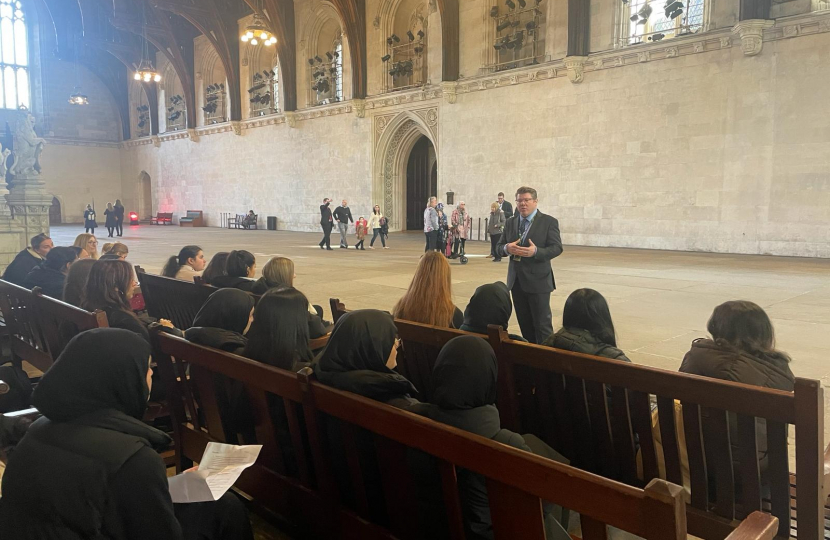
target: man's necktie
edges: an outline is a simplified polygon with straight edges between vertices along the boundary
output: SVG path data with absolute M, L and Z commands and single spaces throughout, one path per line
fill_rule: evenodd
M 520 236 L 523 236 L 527 230 L 528 226 L 528 222 L 527 218 L 522 218 L 522 219 L 519 232 L 520 232 Z

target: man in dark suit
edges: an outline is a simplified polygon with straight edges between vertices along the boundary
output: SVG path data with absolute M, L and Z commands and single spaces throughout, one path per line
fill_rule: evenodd
M 541 343 L 553 333 L 550 303 L 550 294 L 556 288 L 550 261 L 563 252 L 558 222 L 554 217 L 543 214 L 537 210 L 537 191 L 529 187 L 520 187 L 516 193 L 516 214 L 507 221 L 497 249 L 498 254 L 509 258 L 507 285 L 512 292 L 514 306 L 523 337 L 532 343 Z
M 334 221 L 330 205 L 331 200 L 328 198 L 324 198 L 323 203 L 320 207 L 321 215 L 321 225 L 324 235 L 318 246 L 322 249 L 333 250 L 330 246 L 330 235 L 333 228 Z
M 513 209 L 511 204 L 509 201 L 505 201 L 504 193 L 500 192 L 497 199 L 499 207 L 504 213 L 505 221 L 511 218 L 513 214 Z

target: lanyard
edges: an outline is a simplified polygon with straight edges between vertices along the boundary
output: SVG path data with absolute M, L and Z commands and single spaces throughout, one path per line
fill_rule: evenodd
M 532 226 L 533 220 L 535 219 L 535 215 L 532 219 L 528 219 L 528 223 L 526 229 L 522 235 L 520 245 L 524 246 L 527 237 Z M 520 221 L 526 219 L 520 216 L 519 217 Z M 521 225 L 521 221 L 520 222 Z

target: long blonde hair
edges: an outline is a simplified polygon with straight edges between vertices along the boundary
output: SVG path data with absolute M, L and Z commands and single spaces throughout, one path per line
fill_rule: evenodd
M 268 283 L 270 287 L 280 286 L 281 287 L 293 287 L 293 281 L 295 273 L 294 263 L 291 259 L 283 257 L 273 257 L 262 267 L 262 275 Z
M 90 253 L 86 248 L 87 244 L 91 238 L 95 238 L 94 234 L 84 233 L 80 233 L 76 238 L 73 246 L 80 248 L 88 252 L 91 258 L 96 260 L 100 257 L 96 246 L 94 253 Z
M 428 252 L 421 258 L 408 290 L 393 308 L 393 316 L 405 320 L 442 327 L 450 327 L 452 323 L 455 307 L 452 301 L 451 284 L 451 270 L 446 258 L 439 252 Z

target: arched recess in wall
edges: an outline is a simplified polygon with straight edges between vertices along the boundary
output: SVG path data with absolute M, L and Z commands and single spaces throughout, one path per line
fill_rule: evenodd
M 200 46 L 202 53 L 199 63 L 196 67 L 196 100 L 198 108 L 196 112 L 197 124 L 201 126 L 227 121 L 229 117 L 230 105 L 227 88 L 227 78 L 224 67 L 217 52 L 205 36 L 199 36 Z
M 436 158 L 440 163 L 440 149 L 434 128 L 437 123 L 437 109 L 417 112 L 405 111 L 393 117 L 379 116 L 374 119 L 375 137 L 377 141 L 373 154 L 373 177 L 372 194 L 373 204 L 378 204 L 389 221 L 390 230 L 397 231 L 406 228 L 405 214 L 406 206 L 406 169 L 409 156 L 418 139 L 426 135 L 435 149 Z
M 154 215 L 153 212 L 152 185 L 151 178 L 147 172 L 142 170 L 137 179 L 136 190 L 139 217 L 142 221 L 148 219 Z
M 343 30 L 344 24 L 333 4 L 324 1 L 316 3 L 306 12 L 302 26 L 298 55 L 298 95 L 303 99 L 306 107 L 315 105 L 315 97 L 311 88 L 313 84 L 312 69 L 308 62 L 309 58 L 316 56 L 326 60 L 325 52 L 333 52 L 338 41 L 342 47 L 340 58 L 342 65 L 342 94 L 344 101 L 352 98 L 352 78 L 349 41 Z
M 159 68 L 162 75 L 162 81 L 158 84 L 159 92 L 159 132 L 162 133 L 186 128 L 186 107 L 183 99 L 176 104 L 171 100 L 176 96 L 184 96 L 183 86 L 173 66 L 170 62 L 165 60 Z M 175 112 L 179 112 L 179 115 L 174 115 Z M 169 110 L 172 106 L 174 110 Z
M 442 37 L 441 16 L 434 1 L 426 0 L 383 0 L 377 15 L 379 20 L 378 32 L 374 32 L 378 40 L 378 50 L 383 52 L 381 56 L 392 53 L 386 39 L 394 34 L 402 40 L 397 45 L 408 43 L 406 32 L 410 31 L 418 40 L 418 31 L 424 31 L 424 46 L 423 60 L 426 70 L 424 79 L 430 83 L 439 83 L 442 79 Z M 393 89 L 393 79 L 388 74 L 390 62 L 382 64 L 375 77 L 377 89 Z M 375 65 L 381 59 L 369 59 L 370 65 Z
M 249 47 L 247 53 L 247 70 L 243 68 L 240 72 L 243 78 L 241 84 L 243 99 L 242 109 L 245 117 L 261 116 L 278 112 L 284 109 L 280 84 L 282 79 L 277 52 L 274 47 Z M 266 86 L 254 91 L 250 90 L 262 84 Z M 268 103 L 262 101 L 268 93 Z M 274 77 L 267 76 L 273 71 Z M 255 79 L 258 73 L 259 77 Z

